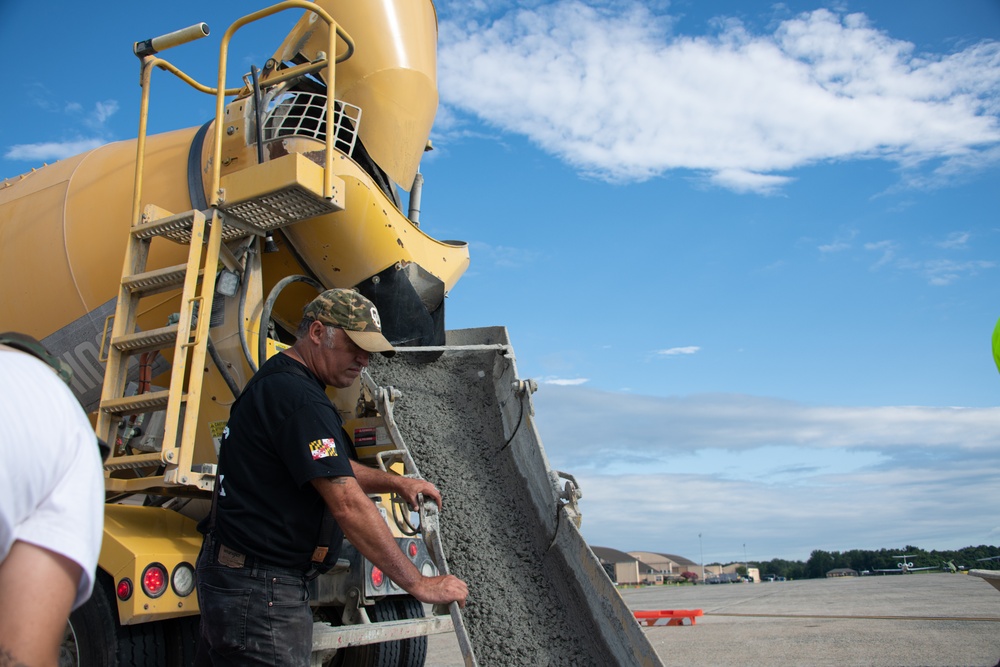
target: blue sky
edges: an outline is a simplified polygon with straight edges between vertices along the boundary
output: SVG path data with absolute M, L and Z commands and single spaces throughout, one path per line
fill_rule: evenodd
M 449 328 L 505 324 L 513 338 L 521 376 L 539 379 L 535 416 L 552 466 L 574 473 L 583 485 L 584 536 L 596 545 L 676 553 L 709 561 L 769 558 L 807 558 L 811 550 L 919 546 L 939 549 L 1000 542 L 1000 378 L 990 356 L 990 335 L 1000 313 L 1000 265 L 1000 4 L 996 0 L 841 2 L 455 2 L 438 2 L 440 104 L 432 151 L 425 159 L 421 226 L 434 237 L 469 240 L 473 265 L 448 298 Z M 206 20 L 211 37 L 168 54 L 172 62 L 210 82 L 220 37 L 231 22 L 263 5 L 179 0 L 163 7 L 99 13 L 80 3 L 57 2 L 44 20 L 39 6 L 21 0 L 0 4 L 0 53 L 17 65 L 17 80 L 0 111 L 0 177 L 9 177 L 107 141 L 132 138 L 138 123 L 138 63 L 130 53 L 133 41 Z M 236 39 L 234 69 L 261 66 L 296 18 L 290 14 Z M 214 111 L 154 86 L 153 131 L 198 125 Z

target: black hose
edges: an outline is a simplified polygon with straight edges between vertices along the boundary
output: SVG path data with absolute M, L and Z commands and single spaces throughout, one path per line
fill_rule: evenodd
M 256 66 L 251 66 L 251 74 L 253 90 L 253 95 L 255 122 L 255 136 L 257 147 L 257 152 L 258 164 L 262 164 L 264 160 L 262 140 L 262 129 L 261 124 L 262 116 L 260 107 L 261 99 L 261 93 L 259 83 L 258 70 Z
M 249 254 L 254 252 L 248 248 L 243 275 L 241 281 L 241 288 L 238 308 L 239 330 L 239 338 L 244 355 L 252 373 L 256 373 L 257 369 L 257 365 L 254 361 L 246 336 L 245 318 L 244 319 L 249 279 L 251 271 L 251 258 Z
M 207 349 L 212 359 L 224 380 L 232 393 L 234 398 L 238 397 L 241 391 L 240 388 L 232 376 L 225 367 L 225 362 L 220 356 L 209 334 Z
M 266 355 L 266 342 L 267 338 L 265 328 L 270 319 L 271 312 L 276 301 L 282 290 L 289 285 L 295 282 L 303 282 L 312 286 L 316 289 L 318 293 L 323 291 L 324 287 L 317 281 L 307 276 L 301 275 L 292 275 L 284 278 L 277 283 L 271 290 L 265 302 L 260 321 L 260 325 L 261 329 L 258 333 L 258 360 L 263 360 Z

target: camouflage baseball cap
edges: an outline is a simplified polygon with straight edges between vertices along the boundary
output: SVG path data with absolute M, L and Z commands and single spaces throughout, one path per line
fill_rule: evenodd
M 388 356 L 394 355 L 394 349 L 387 339 L 382 335 L 380 318 L 376 306 L 369 300 L 354 290 L 337 288 L 324 291 L 304 308 L 303 317 L 316 320 L 328 325 L 342 328 L 353 341 L 364 350 L 370 352 L 380 352 Z

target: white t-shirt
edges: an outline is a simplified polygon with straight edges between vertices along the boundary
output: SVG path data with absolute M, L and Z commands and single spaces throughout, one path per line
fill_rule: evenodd
M 22 352 L 0 348 L 0 562 L 6 557 L 13 543 L 18 540 L 36 545 L 62 555 L 79 564 L 83 571 L 73 608 L 81 606 L 90 597 L 102 540 L 104 488 L 103 467 L 94 432 L 83 410 L 69 388 L 44 362 Z

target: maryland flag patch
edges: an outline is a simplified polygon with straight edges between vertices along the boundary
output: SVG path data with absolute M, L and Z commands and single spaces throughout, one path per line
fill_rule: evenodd
M 310 441 L 309 446 L 313 460 L 317 460 L 333 456 L 337 456 L 336 441 L 332 438 Z

